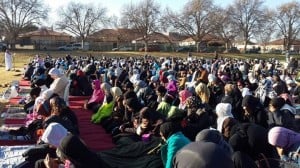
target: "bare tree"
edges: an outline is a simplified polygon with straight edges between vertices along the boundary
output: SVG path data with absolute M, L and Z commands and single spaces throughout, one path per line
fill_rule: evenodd
M 143 35 L 143 40 L 145 44 L 145 51 L 147 51 L 148 47 L 149 39 L 149 35 L 159 30 L 160 29 L 159 25 L 160 15 L 160 11 L 159 4 L 155 3 L 155 1 L 153 0 L 143 0 L 139 3 L 135 4 L 129 4 L 125 5 L 122 12 L 122 16 L 121 21 L 123 26 L 126 27 L 130 28 L 135 29 L 140 33 Z
M 229 47 L 232 47 L 232 41 L 234 40 L 238 33 L 238 31 L 237 31 L 232 23 L 231 18 L 228 14 L 227 11 L 221 8 L 220 8 L 216 11 L 215 15 L 212 16 L 212 20 L 215 22 L 212 22 L 211 26 L 213 26 L 213 32 L 224 41 L 226 50 L 227 52 Z
M 268 49 L 266 49 L 266 44 L 271 41 L 271 40 L 273 36 L 276 31 L 276 22 L 274 20 L 275 15 L 274 11 L 267 11 L 269 10 L 265 11 L 265 15 L 266 21 L 265 19 L 265 24 L 263 24 L 259 31 L 256 37 L 257 41 L 258 41 L 262 44 L 263 48 L 263 52 L 264 52 Z
M 2 31 L 4 31 L 6 36 L 6 40 L 10 43 L 12 48 L 16 47 L 15 46 L 16 40 L 18 36 L 23 30 L 24 29 L 36 24 L 40 24 L 42 19 L 46 19 L 48 15 L 48 8 L 46 8 L 43 4 L 41 0 L 1 0 L 0 3 L 0 22 Z
M 279 32 L 284 39 L 284 44 L 283 44 L 286 50 L 289 50 L 293 41 L 294 41 L 299 34 L 300 30 L 300 2 L 298 1 L 293 1 L 280 5 L 282 6 L 279 6 L 277 10 L 278 10 L 276 17 L 276 25 L 278 26 L 279 30 Z
M 184 34 L 188 35 L 190 37 L 196 42 L 197 52 L 201 51 L 200 50 L 200 46 L 202 41 L 205 36 L 212 32 L 213 28 L 212 30 L 211 24 L 212 19 L 211 19 L 215 11 L 215 8 L 212 0 L 191 0 L 186 3 L 181 12 L 175 12 L 168 9 L 166 11 L 166 15 L 164 16 L 165 22 L 166 23 L 170 26 Z
M 246 51 L 248 43 L 253 36 L 257 33 L 264 23 L 265 21 L 265 16 L 264 12 L 263 3 L 265 1 L 259 0 L 235 0 L 233 4 L 228 7 L 228 13 L 234 26 L 240 31 L 240 35 L 243 40 L 244 44 L 244 51 Z
M 61 10 L 59 14 L 61 19 L 61 20 L 57 22 L 57 25 L 59 29 L 68 31 L 69 32 L 75 35 L 80 37 L 82 43 L 86 40 L 87 36 L 97 31 L 101 28 L 101 25 L 106 23 L 108 19 L 106 16 L 106 8 L 96 7 L 92 4 L 86 4 L 78 3 L 70 2 L 67 7 Z M 83 48 L 83 43 L 82 45 Z

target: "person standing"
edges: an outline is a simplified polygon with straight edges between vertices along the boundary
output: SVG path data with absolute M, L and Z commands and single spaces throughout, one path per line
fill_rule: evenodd
M 9 50 L 7 49 L 5 53 L 5 69 L 6 71 L 10 71 L 12 68 L 13 67 L 12 63 L 13 59 L 12 61 L 12 56 Z

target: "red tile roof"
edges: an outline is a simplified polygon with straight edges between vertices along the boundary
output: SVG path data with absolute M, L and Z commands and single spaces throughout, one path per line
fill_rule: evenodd
M 39 36 L 66 36 L 70 37 L 72 36 L 64 32 L 58 32 L 48 29 L 40 29 L 38 30 L 25 33 L 19 35 L 19 37 L 24 37 Z

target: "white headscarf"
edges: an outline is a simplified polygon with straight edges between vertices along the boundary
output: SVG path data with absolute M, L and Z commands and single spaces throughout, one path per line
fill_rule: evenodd
M 67 129 L 64 128 L 61 124 L 57 123 L 50 123 L 48 127 L 46 129 L 41 138 L 42 142 L 43 140 L 44 142 L 54 146 L 57 148 L 59 145 L 61 141 L 68 133 Z
M 217 122 L 217 130 L 222 133 L 222 127 L 224 120 L 230 117 L 233 118 L 233 116 L 231 112 L 232 108 L 232 105 L 228 103 L 219 103 L 216 107 L 216 113 L 218 117 Z
M 51 75 L 59 77 L 62 75 L 59 69 L 55 68 L 54 68 L 50 69 L 50 70 L 48 74 Z

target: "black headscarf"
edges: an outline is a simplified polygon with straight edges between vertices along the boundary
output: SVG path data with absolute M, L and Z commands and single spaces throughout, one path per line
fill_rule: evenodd
M 163 124 L 160 127 L 160 131 L 164 137 L 166 139 L 167 139 L 172 135 L 177 132 L 181 131 L 181 126 L 177 123 L 171 122 L 167 122 Z
M 101 168 L 102 166 L 102 162 L 100 158 L 94 153 L 90 151 L 82 141 L 78 137 L 71 134 L 69 134 L 62 140 L 60 144 L 59 149 L 64 156 L 65 157 L 69 160 L 71 161 L 71 162 L 75 167 L 76 168 Z
M 234 152 L 233 151 L 230 145 L 223 139 L 222 135 L 219 131 L 215 130 L 207 129 L 205 129 L 201 131 L 197 134 L 195 141 L 198 142 L 211 142 L 216 144 L 223 149 L 228 152 L 229 156 L 230 155 Z
M 220 135 L 219 131 L 215 130 L 205 129 L 203 130 L 197 134 L 195 141 L 211 142 L 218 144 L 222 138 L 221 133 Z
M 188 167 L 207 168 L 233 168 L 234 166 L 233 162 L 230 155 L 216 144 L 211 142 L 191 142 L 191 143 L 187 145 L 177 152 L 176 157 L 175 155 L 173 162 L 174 164 L 174 168 Z

